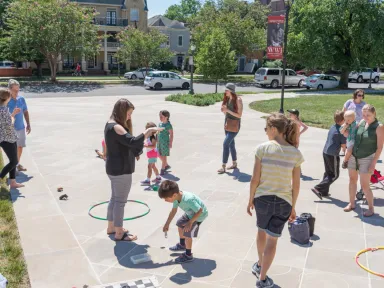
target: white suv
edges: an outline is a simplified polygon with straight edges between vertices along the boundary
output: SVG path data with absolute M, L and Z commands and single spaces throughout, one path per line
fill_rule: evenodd
M 277 88 L 282 82 L 283 68 L 259 68 L 256 72 L 254 78 L 255 82 L 261 86 L 261 87 L 270 86 L 273 88 Z M 304 75 L 297 75 L 296 72 L 290 69 L 286 69 L 285 86 L 297 86 L 301 88 L 303 85 L 305 77 Z
M 152 89 L 158 90 L 164 88 L 181 88 L 186 90 L 189 89 L 190 85 L 190 80 L 185 78 L 181 77 L 175 73 L 166 71 L 153 71 L 148 74 L 145 78 L 144 82 L 144 86 L 149 88 Z
M 378 83 L 380 79 L 380 73 L 376 72 L 369 68 L 365 68 L 360 72 L 358 72 L 354 71 L 349 74 L 349 81 L 356 81 L 357 83 L 368 82 L 370 79 L 370 75 L 372 71 L 372 79 L 374 83 Z

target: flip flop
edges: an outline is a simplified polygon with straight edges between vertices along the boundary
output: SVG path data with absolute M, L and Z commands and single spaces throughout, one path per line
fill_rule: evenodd
M 107 233 L 107 235 L 113 235 L 117 233 L 115 232 L 111 232 L 113 233 Z M 123 231 L 126 233 L 129 233 L 129 230 L 124 229 Z
M 130 242 L 137 240 L 137 236 L 136 236 L 131 239 L 124 240 L 126 239 L 125 238 L 129 236 L 129 234 L 125 232 L 122 236 L 121 239 L 115 239 L 117 238 L 113 239 L 117 242 L 123 242 L 121 241 Z

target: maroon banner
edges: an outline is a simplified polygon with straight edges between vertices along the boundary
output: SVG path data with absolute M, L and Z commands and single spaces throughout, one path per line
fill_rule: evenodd
M 276 12 L 268 16 L 267 47 L 267 58 L 275 60 L 276 59 L 282 59 L 283 54 L 284 32 L 284 27 L 285 15 L 280 12 L 276 16 Z

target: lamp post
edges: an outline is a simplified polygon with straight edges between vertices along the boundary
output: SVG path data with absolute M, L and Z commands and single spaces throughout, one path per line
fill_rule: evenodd
M 193 82 L 194 65 L 194 53 L 196 49 L 196 47 L 195 45 L 191 45 L 190 50 L 191 48 L 191 56 L 189 60 L 190 67 L 191 71 L 191 80 L 189 93 L 190 95 L 194 95 Z
M 284 102 L 285 82 L 286 71 L 287 61 L 287 42 L 289 20 L 289 14 L 292 3 L 293 4 L 294 0 L 284 0 L 285 8 L 285 19 L 284 34 L 283 55 L 283 66 L 282 85 L 281 92 L 280 113 L 284 113 Z M 273 0 L 270 2 L 280 2 L 283 0 Z

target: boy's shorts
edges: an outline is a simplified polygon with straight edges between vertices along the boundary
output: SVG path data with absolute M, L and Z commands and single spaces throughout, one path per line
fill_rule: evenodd
M 157 158 L 148 158 L 148 162 L 149 164 L 156 163 L 157 163 Z
M 202 222 L 197 222 L 195 221 L 192 225 L 191 230 L 187 232 L 185 232 L 185 230 L 183 235 L 188 238 L 194 238 L 198 236 L 199 228 Z M 184 228 L 184 227 L 190 220 L 186 214 L 184 214 L 178 219 L 176 225 L 180 228 Z
M 24 129 L 20 129 L 22 130 L 17 130 L 15 131 L 17 136 L 17 147 L 26 147 L 26 130 Z
M 261 230 L 265 231 L 269 235 L 275 237 L 280 237 L 282 233 L 284 227 L 290 216 L 292 210 L 292 206 L 286 201 L 276 196 L 262 196 L 254 199 L 254 203 L 257 219 L 257 227 Z

